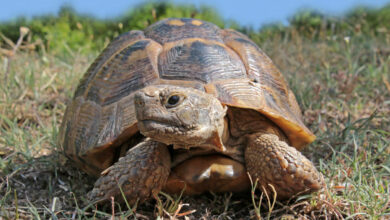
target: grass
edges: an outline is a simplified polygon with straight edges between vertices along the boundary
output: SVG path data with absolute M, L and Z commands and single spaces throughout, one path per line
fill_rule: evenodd
M 390 64 L 390 32 L 366 36 L 360 33 L 328 35 L 324 33 L 315 38 L 304 37 L 292 27 L 287 33 L 260 43 L 261 47 L 272 59 L 284 74 L 295 93 L 303 111 L 305 122 L 317 136 L 317 140 L 306 149 L 304 154 L 313 161 L 324 175 L 328 187 L 321 192 L 295 198 L 289 201 L 273 204 L 273 199 L 254 191 L 243 194 L 208 194 L 191 197 L 173 197 L 161 193 L 159 202 L 149 201 L 134 208 L 113 204 L 97 209 L 93 206 L 88 206 L 85 196 L 95 181 L 71 166 L 57 147 L 56 141 L 59 125 L 67 103 L 71 98 L 80 78 L 99 52 L 93 51 L 87 56 L 71 50 L 60 56 L 49 52 L 17 51 L 11 59 L 7 54 L 0 54 L 0 73 L 4 73 L 10 65 L 6 81 L 1 74 L 0 93 L 0 218 L 7 219 L 27 218 L 46 219 L 120 218 L 125 219 L 183 218 L 226 219 L 248 218 L 281 219 L 390 219 Z

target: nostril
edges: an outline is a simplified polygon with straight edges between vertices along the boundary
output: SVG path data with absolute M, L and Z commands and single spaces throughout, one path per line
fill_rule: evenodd
M 137 105 L 143 107 L 145 104 L 143 101 L 137 100 L 135 101 L 135 105 Z
M 141 97 L 142 95 L 140 94 L 136 94 L 134 98 L 134 103 L 135 105 L 143 107 L 145 104 L 145 103 L 142 97 Z

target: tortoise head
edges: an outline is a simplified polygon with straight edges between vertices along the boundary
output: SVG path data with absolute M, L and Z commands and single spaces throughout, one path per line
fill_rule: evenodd
M 206 147 L 214 148 L 220 151 L 224 150 L 222 137 L 226 128 L 224 119 L 227 108 L 222 105 L 218 99 L 211 95 L 196 89 L 165 85 L 159 86 L 149 86 L 137 92 L 134 99 L 137 119 L 139 129 L 142 134 L 155 140 L 169 145 L 173 144 L 175 148 Z

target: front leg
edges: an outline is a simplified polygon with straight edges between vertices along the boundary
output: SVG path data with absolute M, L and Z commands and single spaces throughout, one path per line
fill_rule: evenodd
M 323 177 L 309 160 L 293 147 L 289 146 L 285 141 L 281 141 L 278 136 L 274 134 L 264 133 L 260 132 L 252 135 L 249 138 L 249 142 L 245 152 L 245 158 L 247 170 L 253 179 L 254 180 L 258 179 L 260 186 L 262 186 L 266 189 L 268 194 L 273 192 L 269 185 L 270 183 L 275 188 L 278 199 L 287 199 L 299 193 L 306 192 L 316 191 L 322 188 L 324 184 Z
M 89 200 L 96 202 L 101 202 L 107 200 L 114 196 L 115 200 L 123 201 L 123 198 L 120 189 L 124 192 L 127 200 L 130 204 L 134 204 L 138 200 L 141 202 L 157 194 L 164 185 L 169 175 L 171 161 L 170 154 L 166 145 L 147 138 L 146 140 L 132 148 L 113 165 L 102 172 L 101 176 L 94 185 L 93 189 L 89 194 Z

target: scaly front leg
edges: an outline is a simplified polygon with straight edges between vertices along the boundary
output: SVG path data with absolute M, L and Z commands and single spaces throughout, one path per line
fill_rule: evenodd
M 123 198 L 120 189 L 124 192 L 127 200 L 130 204 L 134 204 L 138 200 L 141 202 L 157 194 L 164 185 L 169 175 L 171 161 L 169 152 L 166 145 L 149 139 L 144 141 L 129 150 L 124 157 L 121 157 L 118 162 L 117 162 L 103 172 L 101 177 L 96 182 L 93 189 L 89 194 L 89 200 L 96 202 L 100 202 L 108 200 L 113 196 L 116 200 L 123 201 Z
M 258 179 L 260 186 L 264 186 L 269 196 L 273 191 L 268 184 L 271 184 L 275 188 L 278 199 L 287 199 L 299 193 L 316 191 L 320 189 L 324 186 L 324 181 L 322 176 L 315 167 L 309 160 L 293 147 L 289 146 L 286 142 L 280 140 L 278 135 L 260 132 L 252 135 L 249 138 L 249 142 L 245 152 L 245 157 L 247 170 L 253 179 L 254 180 Z

